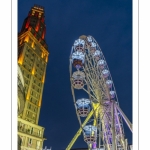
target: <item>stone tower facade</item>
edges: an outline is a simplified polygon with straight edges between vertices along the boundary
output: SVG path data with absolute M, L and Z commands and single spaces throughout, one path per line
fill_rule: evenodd
M 42 97 L 45 79 L 47 63 L 48 63 L 48 57 L 49 53 L 48 51 L 48 47 L 45 41 L 46 26 L 45 23 L 44 8 L 40 6 L 34 5 L 36 6 L 32 7 L 28 14 L 28 15 L 24 21 L 22 28 L 18 36 L 18 64 L 22 72 L 24 79 L 25 100 L 25 104 L 23 112 L 19 115 L 18 120 L 18 134 L 21 138 L 22 139 L 21 143 L 21 147 L 23 150 L 26 149 L 30 148 L 30 150 L 41 149 L 43 145 L 44 137 L 43 138 L 44 131 L 44 127 L 39 126 L 38 123 L 40 112 L 41 105 L 42 101 Z

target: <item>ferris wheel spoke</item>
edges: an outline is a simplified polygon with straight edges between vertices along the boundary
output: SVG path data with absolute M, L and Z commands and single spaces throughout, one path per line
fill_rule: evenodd
M 86 79 L 85 81 L 89 86 L 90 90 L 92 91 L 96 98 L 96 94 L 95 92 L 96 86 L 95 88 L 92 82 L 93 82 L 93 78 L 92 80 L 91 78 L 88 74 L 86 77 L 87 77 L 87 81 Z M 98 90 L 102 92 L 101 93 L 103 96 L 104 94 L 106 98 L 107 97 L 106 93 L 103 88 L 100 88 L 100 86 L 96 87 L 101 89 Z M 87 82 L 88 79 L 89 84 Z
M 103 78 L 100 78 L 99 74 L 98 76 L 96 72 L 93 72 L 94 69 L 95 71 L 95 68 L 92 68 L 92 71 L 89 72 L 88 73 L 87 70 L 86 71 L 84 67 L 84 71 L 87 72 L 87 74 L 86 72 L 87 76 L 87 79 L 90 83 L 90 87 L 91 85 L 94 90 L 93 83 L 91 83 L 95 81 L 99 83 L 98 87 L 102 88 L 101 89 L 100 91 L 104 94 L 105 94 L 106 97 L 108 97 L 108 92 L 106 92 L 107 90 L 106 91 L 107 87 L 106 89 Z
M 83 90 L 91 96 L 94 100 L 98 101 L 96 97 L 94 97 L 90 92 L 89 94 L 89 90 L 88 92 L 84 87 Z
M 88 83 L 86 79 L 85 81 L 88 86 L 90 90 L 94 95 L 96 97 L 95 91 L 93 90 L 94 88 L 95 87 L 91 86 L 91 81 L 89 80 L 88 79 L 89 83 Z

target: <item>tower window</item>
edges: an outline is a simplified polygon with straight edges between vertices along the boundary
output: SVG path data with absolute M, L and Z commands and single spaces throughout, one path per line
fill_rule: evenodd
M 38 94 L 34 95 L 38 98 Z
M 36 83 L 36 80 L 34 80 L 34 83 Z
M 36 106 L 34 109 L 34 112 L 36 112 Z
M 31 108 L 31 104 L 29 104 L 28 106 L 29 110 Z
M 35 114 L 33 114 L 32 117 L 32 119 L 35 119 Z
M 32 134 L 34 129 L 33 128 L 32 126 L 31 128 L 31 134 Z
M 33 85 L 32 88 L 35 89 L 35 85 Z
M 37 141 L 37 145 L 36 148 L 39 149 L 40 147 L 40 141 Z
M 38 83 L 38 86 L 41 87 L 41 85 L 42 84 Z
M 32 102 L 32 97 L 30 97 L 30 101 Z
M 29 111 L 27 111 L 26 113 L 27 117 L 29 115 Z
M 31 147 L 32 145 L 32 140 L 33 139 L 29 138 L 28 145 L 28 147 Z
M 35 104 L 37 104 L 37 100 L 35 100 Z

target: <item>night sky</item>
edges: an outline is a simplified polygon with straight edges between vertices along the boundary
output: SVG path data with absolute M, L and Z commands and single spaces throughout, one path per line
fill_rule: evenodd
M 52 147 L 52 150 L 60 150 L 65 149 L 79 128 L 79 125 L 75 111 L 71 90 L 69 72 L 69 58 L 71 47 L 76 39 L 81 35 L 90 35 L 95 38 L 102 50 L 106 60 L 114 82 L 119 102 L 121 108 L 132 123 L 132 1 L 130 0 L 54 0 L 18 0 L 18 31 L 19 33 L 24 20 L 27 16 L 29 11 L 34 4 L 37 4 L 43 6 L 45 10 L 46 34 L 46 41 L 48 45 L 50 54 L 47 68 L 45 84 L 44 88 L 42 105 L 40 114 L 39 125 L 45 127 L 45 131 L 44 135 L 47 139 L 44 143 L 44 147 L 47 146 L 47 148 Z M 87 147 L 85 142 L 83 140 L 83 135 L 81 135 L 72 148 L 81 147 Z M 132 136 L 130 131 L 124 123 L 125 135 L 130 145 L 132 142 Z M 82 95 L 78 95 L 79 98 L 82 98 Z

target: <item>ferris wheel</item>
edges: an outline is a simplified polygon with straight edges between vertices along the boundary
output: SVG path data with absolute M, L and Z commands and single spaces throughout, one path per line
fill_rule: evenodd
M 123 118 L 126 123 L 131 131 L 132 133 L 132 125 L 119 106 L 117 95 L 115 88 L 108 66 L 101 49 L 95 39 L 91 36 L 87 36 L 81 35 L 74 43 L 72 47 L 70 58 L 70 64 L 69 68 L 70 72 L 70 78 L 72 94 L 75 108 L 80 127 L 79 129 L 69 144 L 66 150 L 70 150 L 73 145 L 81 133 L 83 133 L 83 140 L 88 144 L 88 149 L 97 150 L 127 150 L 128 144 L 124 134 L 123 123 Z M 80 99 L 76 99 L 76 90 L 81 90 L 87 93 L 87 97 L 81 97 Z

